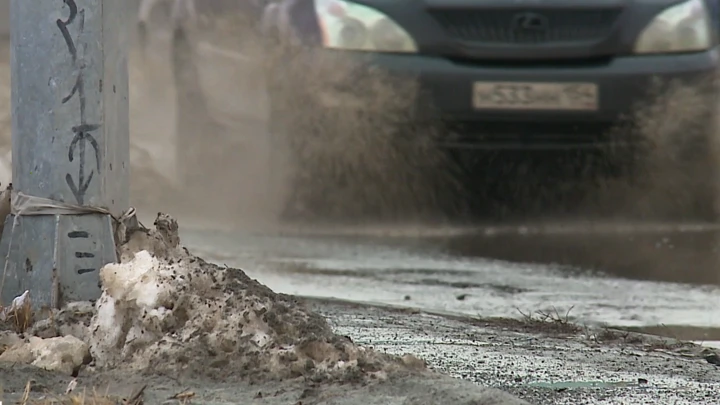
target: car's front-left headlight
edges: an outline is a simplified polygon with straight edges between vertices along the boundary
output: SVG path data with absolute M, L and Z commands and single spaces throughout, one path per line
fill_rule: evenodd
M 708 49 L 713 45 L 712 36 L 711 20 L 704 0 L 689 0 L 670 7 L 658 14 L 642 32 L 635 43 L 635 52 L 639 54 L 651 54 L 693 52 L 703 51 Z
M 327 48 L 345 50 L 380 52 L 414 53 L 418 50 L 416 44 L 410 34 L 389 17 L 375 9 L 348 1 L 340 0 L 314 0 L 316 13 L 321 27 L 323 44 Z

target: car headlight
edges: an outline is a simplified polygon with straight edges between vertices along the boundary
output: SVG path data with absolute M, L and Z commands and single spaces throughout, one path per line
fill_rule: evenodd
M 701 51 L 709 49 L 712 45 L 712 33 L 710 16 L 703 0 L 689 0 L 671 7 L 658 14 L 642 32 L 636 42 L 634 51 L 639 54 L 647 54 L 670 53 Z
M 320 24 L 323 36 L 323 45 L 327 48 L 347 50 L 384 52 L 398 52 L 413 53 L 418 51 L 415 41 L 406 31 L 390 18 L 379 11 L 369 7 L 342 0 L 314 0 L 316 13 Z

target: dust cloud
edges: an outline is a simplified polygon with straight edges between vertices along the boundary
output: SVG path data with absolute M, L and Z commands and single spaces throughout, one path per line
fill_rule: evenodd
M 414 81 L 361 67 L 337 55 L 317 54 L 275 56 L 267 40 L 236 28 L 244 25 L 227 18 L 212 20 L 212 29 L 189 34 L 180 63 L 175 59 L 175 69 L 180 71 L 183 94 L 178 95 L 179 119 L 176 163 L 188 189 L 183 198 L 207 206 L 212 199 L 213 211 L 247 226 L 251 222 L 292 218 L 321 223 L 351 223 L 381 221 L 438 223 L 447 220 L 489 219 L 543 221 L 572 217 L 592 220 L 667 221 L 705 220 L 712 217 L 714 181 L 705 174 L 712 169 L 710 159 L 701 160 L 691 148 L 705 152 L 715 146 L 696 141 L 706 128 L 699 125 L 714 109 L 706 90 L 714 87 L 715 77 L 691 86 L 659 83 L 656 89 L 648 89 L 649 101 L 628 118 L 628 124 L 611 130 L 609 145 L 595 153 L 557 153 L 538 156 L 467 152 L 463 158 L 455 151 L 436 147 L 450 131 L 427 111 L 416 108 L 421 95 Z M 276 77 L 295 88 L 295 94 L 278 94 L 264 87 L 265 77 Z M 281 122 L 292 122 L 289 133 L 277 134 Z M 269 123 L 269 97 L 273 97 L 274 111 Z M 281 74 L 272 74 L 277 65 L 283 66 Z
M 287 219 L 308 222 L 356 223 L 363 220 L 436 221 L 446 212 L 458 212 L 463 203 L 462 188 L 454 175 L 452 160 L 434 144 L 442 134 L 442 128 L 430 122 L 419 124 L 414 107 L 418 90 L 413 81 L 391 78 L 382 72 L 362 69 L 347 60 L 319 55 L 305 55 L 281 58 L 260 39 L 229 43 L 226 38 L 242 38 L 252 34 L 236 29 L 242 24 L 223 24 L 216 21 L 214 27 L 224 34 L 190 31 L 176 42 L 173 66 L 178 77 L 177 146 L 176 168 L 187 190 L 182 197 L 192 204 L 213 205 L 212 213 L 222 213 L 223 221 L 232 216 L 243 227 L 261 224 L 266 226 Z M 266 90 L 264 72 L 271 72 L 280 64 L 289 65 L 278 78 L 294 85 L 295 93 L 278 95 L 272 82 Z M 274 98 L 271 117 L 269 97 Z M 283 123 L 290 123 L 283 132 Z
M 648 102 L 637 106 L 635 112 L 627 118 L 626 123 L 615 128 L 611 135 L 612 145 L 606 156 L 622 168 L 620 176 L 603 179 L 597 188 L 588 194 L 585 204 L 589 210 L 594 210 L 608 218 L 616 218 L 634 221 L 654 221 L 676 223 L 708 223 L 717 218 L 718 172 L 718 132 L 717 111 L 719 106 L 717 97 L 718 83 L 716 74 L 689 83 L 665 82 L 656 81 L 648 91 Z M 634 141 L 633 147 L 621 146 Z

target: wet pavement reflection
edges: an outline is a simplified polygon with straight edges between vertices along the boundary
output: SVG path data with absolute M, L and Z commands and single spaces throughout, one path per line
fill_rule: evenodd
M 703 225 L 641 224 L 607 224 L 559 224 L 489 228 L 481 230 L 475 235 L 461 236 L 440 241 L 448 251 L 462 257 L 488 257 L 516 262 L 549 263 L 565 266 L 569 272 L 578 269 L 586 269 L 614 276 L 633 279 L 702 284 L 720 284 L 720 277 L 718 228 Z
M 558 313 L 580 324 L 594 325 L 598 324 L 639 328 L 664 326 L 661 334 L 703 341 L 720 339 L 720 315 L 716 312 L 720 301 L 715 231 L 703 226 L 681 226 L 555 225 L 490 228 L 439 227 L 424 229 L 416 227 L 385 229 L 381 227 L 287 230 L 280 236 L 233 232 L 187 230 L 183 236 L 186 244 L 210 260 L 245 269 L 249 274 L 279 292 L 308 296 L 332 297 L 405 306 L 485 317 L 520 317 L 537 311 Z

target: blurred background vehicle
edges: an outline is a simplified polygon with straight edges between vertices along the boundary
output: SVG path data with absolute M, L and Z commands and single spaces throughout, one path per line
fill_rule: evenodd
M 395 117 L 390 135 L 409 142 L 424 141 L 417 128 L 437 127 L 442 134 L 434 136 L 432 141 L 447 150 L 454 164 L 477 191 L 488 187 L 487 176 L 496 179 L 503 175 L 487 164 L 493 160 L 505 164 L 510 153 L 541 158 L 543 164 L 524 171 L 540 173 L 546 179 L 554 176 L 555 168 L 572 176 L 587 174 L 633 179 L 664 178 L 664 192 L 673 202 L 647 211 L 650 218 L 679 221 L 716 221 L 718 213 L 717 119 L 718 11 L 716 0 L 669 0 L 650 2 L 634 0 L 568 2 L 551 0 L 527 2 L 444 0 L 391 3 L 378 0 L 280 0 L 265 9 L 263 35 L 267 49 L 280 48 L 279 55 L 272 53 L 266 74 L 270 98 L 271 134 L 278 144 L 292 144 L 290 154 L 310 179 L 318 176 L 316 160 L 331 160 L 335 149 L 308 147 L 309 132 L 317 139 L 318 123 L 354 120 L 358 109 L 368 105 L 379 106 L 380 94 L 362 90 L 378 86 L 377 71 L 388 73 L 381 84 L 392 88 L 396 96 L 402 92 L 397 84 L 413 80 L 419 84 L 403 106 L 413 114 Z M 336 132 L 317 142 L 330 144 Z M 386 111 L 368 111 L 380 120 Z

